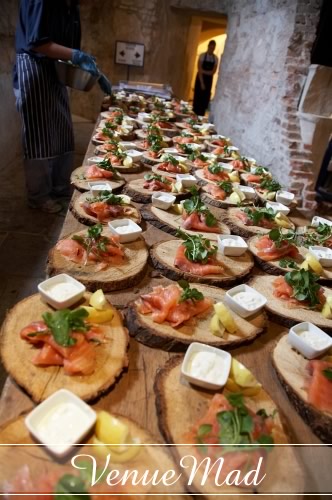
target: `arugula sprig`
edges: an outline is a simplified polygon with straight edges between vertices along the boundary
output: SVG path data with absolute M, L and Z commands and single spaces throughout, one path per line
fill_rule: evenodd
M 267 167 L 259 166 L 257 167 L 256 168 L 254 174 L 257 175 L 269 175 L 269 169 Z
M 223 190 L 224 190 L 226 194 L 231 194 L 233 190 L 233 187 L 231 182 L 229 181 L 219 181 L 218 183 L 217 181 L 217 186 Z
M 100 168 L 111 172 L 114 174 L 114 178 L 118 178 L 119 176 L 119 172 L 115 169 L 117 168 L 113 167 L 111 162 L 109 158 L 105 158 L 100 162 L 96 164 L 98 168 Z
M 144 177 L 145 180 L 150 181 L 151 181 L 155 180 L 161 182 L 165 184 L 171 184 L 171 181 L 169 180 L 165 177 L 158 174 L 145 174 Z
M 259 225 L 263 218 L 264 219 L 271 220 L 271 221 L 275 220 L 276 213 L 274 212 L 272 208 L 260 208 L 254 207 L 256 208 L 246 208 L 242 210 L 247 214 L 247 216 L 253 223 L 253 225 Z
M 299 267 L 297 263 L 291 258 L 289 257 L 284 257 L 286 258 L 282 258 L 279 262 L 279 266 L 283 268 L 299 269 Z
M 217 162 L 213 162 L 212 164 L 208 166 L 208 171 L 213 174 L 218 174 L 225 171 L 225 169 Z
M 223 450 L 223 454 L 238 450 L 242 451 L 247 450 L 253 451 L 256 447 L 251 445 L 263 446 L 269 448 L 274 444 L 274 440 L 272 436 L 268 434 L 262 434 L 257 438 L 254 437 L 255 424 L 253 417 L 244 403 L 242 393 L 234 393 L 226 396 L 230 404 L 232 405 L 232 409 L 216 413 L 216 419 L 219 426 L 217 439 L 220 445 L 229 445 Z M 212 425 L 208 424 L 202 424 L 198 429 L 196 436 L 197 443 L 201 444 L 205 444 L 205 438 L 208 438 L 213 429 Z M 264 422 L 268 416 L 265 409 L 261 409 L 255 414 Z M 237 445 L 242 445 L 241 448 L 237 448 Z
M 296 300 L 308 302 L 310 308 L 316 308 L 320 303 L 318 296 L 318 293 L 321 287 L 317 282 L 319 278 L 319 276 L 311 271 L 307 271 L 303 269 L 299 269 L 286 273 L 285 277 L 285 281 L 292 287 L 293 291 L 293 296 Z
M 205 222 L 207 226 L 212 227 L 217 224 L 217 220 L 200 198 L 196 187 L 192 187 L 191 190 L 192 195 L 190 199 L 188 199 L 183 202 L 183 207 L 187 214 L 190 215 L 193 213 L 203 214 Z
M 190 235 L 179 229 L 178 229 L 176 235 L 182 239 L 185 247 L 185 255 L 187 259 L 193 262 L 198 262 L 204 264 L 208 262 L 209 258 L 213 257 L 217 252 L 217 246 L 213 245 L 210 240 L 204 238 L 201 234 L 197 235 Z
M 106 190 L 101 192 L 100 192 L 98 196 L 85 198 L 87 199 L 85 200 L 89 203 L 103 202 L 109 205 L 122 205 L 124 204 L 122 196 L 118 196 L 112 193 L 111 191 Z
M 204 295 L 200 291 L 195 288 L 190 287 L 188 282 L 184 280 L 179 280 L 178 283 L 179 285 L 182 289 L 183 290 L 180 297 L 179 301 L 180 303 L 186 301 L 186 300 L 199 301 L 204 299 Z
M 261 181 L 260 186 L 261 188 L 265 189 L 270 192 L 275 192 L 279 191 L 282 187 L 280 183 L 274 179 L 270 179 L 268 176 Z
M 180 163 L 179 162 L 173 155 L 169 154 L 164 154 L 162 158 L 163 160 L 164 161 L 170 163 L 175 166 L 176 166 Z
M 91 252 L 99 260 L 103 260 L 103 254 L 107 253 L 107 246 L 110 245 L 117 246 L 117 244 L 111 239 L 105 236 L 102 236 L 103 227 L 102 224 L 96 224 L 88 229 L 86 236 L 74 235 L 72 237 L 73 240 L 78 242 L 86 251 L 86 259 L 83 265 L 86 265 L 88 258 Z
M 190 144 L 184 143 L 183 144 L 179 143 L 177 144 L 178 148 L 181 149 L 182 152 L 189 155 L 193 154 L 195 150 L 194 150 Z
M 68 309 L 59 310 L 53 313 L 47 312 L 42 315 L 44 321 L 55 341 L 59 345 L 66 347 L 74 345 L 77 341 L 71 335 L 72 330 L 73 331 L 86 333 L 89 329 L 84 320 L 88 317 L 88 313 L 84 308 L 79 308 L 72 311 Z
M 301 236 L 302 245 L 306 247 L 313 246 L 324 246 L 324 243 L 332 237 L 332 226 L 325 224 L 320 223 L 316 228 L 315 226 L 315 231 L 310 232 L 310 231 L 306 232 L 305 234 Z
M 269 239 L 272 240 L 277 248 L 281 248 L 280 247 L 284 241 L 291 243 L 296 244 L 297 238 L 295 231 L 289 231 L 285 233 L 279 228 L 273 228 L 268 234 Z
M 194 160 L 198 159 L 205 162 L 209 159 L 203 154 L 199 152 L 201 151 L 198 149 L 196 150 L 195 150 L 189 155 L 189 159 L 190 161 L 194 161 Z
M 322 372 L 326 379 L 327 378 L 331 383 L 332 381 L 332 368 L 330 367 L 327 368 L 322 371 Z

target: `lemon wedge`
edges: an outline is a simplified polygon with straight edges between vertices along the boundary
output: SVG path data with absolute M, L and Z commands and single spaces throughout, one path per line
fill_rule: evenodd
M 123 160 L 123 166 L 127 167 L 131 167 L 133 163 L 133 161 L 132 157 L 128 156 L 125 156 L 127 157 Z
M 142 448 L 138 439 L 134 439 L 132 444 L 135 444 L 135 446 L 126 446 L 126 449 L 120 453 L 120 452 L 115 450 L 120 447 L 109 446 L 102 442 L 103 441 L 98 440 L 96 436 L 93 436 L 92 440 L 92 444 L 99 445 L 94 447 L 94 452 L 102 458 L 106 458 L 110 454 L 110 463 L 124 463 L 134 459 L 138 454 Z
M 88 313 L 87 321 L 91 323 L 95 323 L 99 324 L 108 322 L 112 321 L 112 320 L 114 316 L 114 311 L 112 307 L 111 306 L 108 308 L 104 310 L 98 310 L 93 307 L 89 306 L 82 306 Z
M 307 270 L 308 266 L 313 271 L 319 275 L 320 275 L 324 272 L 323 268 L 317 258 L 309 252 L 306 254 L 305 261 L 301 264 L 300 268 Z
M 230 333 L 234 333 L 237 331 L 237 327 L 235 322 L 228 308 L 221 302 L 214 304 L 214 310 L 220 321 L 226 330 Z
M 323 317 L 327 319 L 332 319 L 332 295 L 326 297 L 326 301 L 323 307 L 322 312 Z
M 240 180 L 239 176 L 237 172 L 231 172 L 229 175 L 230 181 L 233 182 L 240 182 Z
M 230 194 L 229 200 L 230 202 L 236 204 L 241 203 L 241 199 L 239 195 L 237 194 L 239 193 L 234 192 Z
M 214 336 L 223 337 L 225 333 L 225 329 L 221 323 L 219 318 L 217 314 L 215 314 L 212 318 L 210 322 L 210 329 Z
M 127 195 L 120 195 L 120 197 L 123 203 L 126 204 L 130 204 L 131 202 L 131 197 Z
M 106 309 L 109 305 L 109 304 L 104 294 L 102 289 L 99 289 L 91 295 L 89 303 L 90 307 L 91 306 L 97 310 L 102 310 Z
M 178 181 L 173 184 L 172 185 L 172 192 L 177 193 L 179 193 L 183 191 L 182 181 Z
M 100 411 L 97 416 L 97 419 L 95 429 L 95 435 L 98 440 L 108 445 L 114 444 L 119 445 L 118 450 L 120 452 L 122 447 L 126 449 L 125 445 L 129 436 L 129 430 L 128 426 L 119 419 L 115 417 L 109 413 L 105 411 Z
M 289 229 L 293 227 L 292 223 L 291 222 L 285 214 L 278 212 L 275 217 L 275 221 L 278 226 Z
M 250 371 L 241 363 L 234 358 L 232 358 L 232 362 L 230 374 L 229 378 L 226 384 L 227 389 L 232 392 L 241 392 L 247 396 L 253 396 L 259 393 L 261 389 L 261 385 Z
M 246 198 L 244 193 L 239 189 L 238 188 L 234 188 L 233 191 L 234 192 L 239 196 L 241 202 L 245 200 L 245 198 Z

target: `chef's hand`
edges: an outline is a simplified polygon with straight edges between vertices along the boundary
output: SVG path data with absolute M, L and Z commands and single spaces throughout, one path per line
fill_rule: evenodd
M 72 59 L 71 59 L 73 64 L 88 72 L 92 75 L 97 77 L 100 73 L 98 69 L 95 61 L 96 61 L 95 57 L 92 56 L 86 53 L 79 50 L 74 49 L 72 53 Z
M 100 78 L 98 79 L 98 83 L 102 91 L 107 95 L 111 95 L 112 93 L 112 85 L 111 83 L 104 74 L 101 74 Z

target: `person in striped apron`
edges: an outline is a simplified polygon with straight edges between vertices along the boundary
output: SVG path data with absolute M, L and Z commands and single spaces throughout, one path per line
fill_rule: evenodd
M 213 75 L 216 73 L 218 65 L 218 57 L 213 53 L 216 47 L 216 42 L 212 39 L 208 45 L 208 51 L 204 53 L 200 54 L 198 61 L 198 71 L 195 82 L 193 105 L 193 109 L 196 114 L 200 116 L 204 116 L 209 104 L 211 96 L 211 91 L 213 79 Z
M 63 208 L 59 200 L 70 195 L 70 175 L 73 167 L 74 151 L 74 136 L 67 89 L 57 78 L 54 61 L 58 59 L 70 61 L 94 75 L 100 75 L 94 57 L 79 50 L 81 37 L 80 18 L 78 0 L 21 0 L 16 35 L 16 63 L 14 69 L 14 90 L 17 108 L 21 115 L 24 156 L 24 168 L 28 202 L 29 206 L 50 213 L 60 212 Z M 103 76 L 97 81 L 105 94 L 111 95 L 111 83 Z

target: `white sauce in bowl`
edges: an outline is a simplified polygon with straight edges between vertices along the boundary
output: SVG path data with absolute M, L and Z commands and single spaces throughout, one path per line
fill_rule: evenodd
M 210 352 L 195 352 L 191 357 L 188 364 L 188 371 L 190 375 L 198 378 L 203 379 L 209 382 L 218 384 L 222 380 L 224 376 L 224 369 L 222 361 L 219 356 L 214 353 Z
M 47 291 L 51 297 L 55 300 L 59 301 L 63 301 L 68 299 L 79 292 L 79 290 L 73 283 L 69 282 L 65 282 L 61 283 L 57 283 L 51 286 L 47 289 Z
M 315 349 L 320 350 L 325 348 L 329 346 L 330 340 L 329 338 L 324 338 L 324 337 L 309 330 L 305 330 L 300 332 L 299 331 L 298 335 L 302 340 Z
M 239 292 L 232 296 L 233 300 L 237 303 L 242 306 L 249 311 L 253 311 L 254 310 L 262 305 L 263 305 L 263 301 L 257 294 L 250 292 L 242 291 L 244 292 Z

